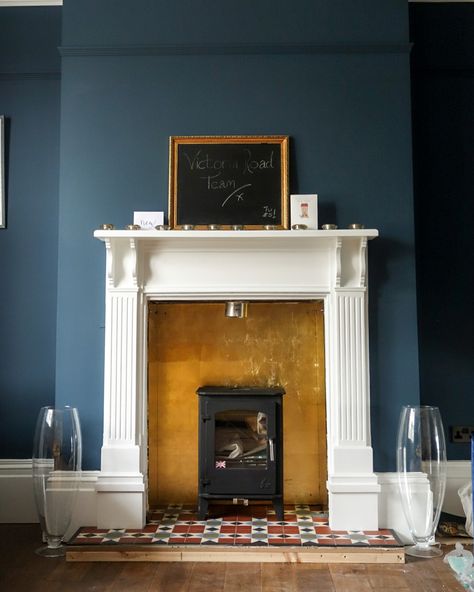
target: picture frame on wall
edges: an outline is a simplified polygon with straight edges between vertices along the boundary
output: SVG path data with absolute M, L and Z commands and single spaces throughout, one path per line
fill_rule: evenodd
M 5 131 L 5 117 L 0 115 L 0 228 L 6 228 L 5 196 L 5 156 L 4 147 L 5 143 L 4 139 Z
M 236 226 L 252 229 L 271 227 L 278 229 L 288 229 L 288 179 L 289 137 L 280 135 L 262 136 L 171 136 L 169 146 L 169 224 L 171 228 L 206 228 L 212 225 L 224 229 Z

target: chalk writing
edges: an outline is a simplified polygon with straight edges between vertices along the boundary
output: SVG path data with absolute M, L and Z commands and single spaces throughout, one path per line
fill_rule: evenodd
M 227 197 L 226 198 L 222 203 L 221 207 L 224 207 L 227 202 L 235 195 L 237 196 L 237 201 L 243 201 L 244 197 L 244 193 L 242 190 L 248 187 L 251 187 L 251 184 L 247 184 L 238 188 Z
M 252 152 L 246 149 L 245 152 L 244 173 L 249 172 L 247 173 L 254 174 L 257 170 L 269 169 L 274 169 L 273 156 L 273 149 L 271 152 L 270 156 L 268 160 L 262 159 L 257 160 L 252 157 Z
M 216 175 L 209 175 L 206 177 L 200 177 L 207 180 L 207 190 L 213 190 L 228 189 L 230 188 L 235 189 L 236 182 L 235 179 L 226 179 L 212 180 L 221 176 L 221 173 L 217 173 Z
M 217 159 L 210 158 L 209 153 L 202 157 L 201 156 L 202 151 L 198 150 L 192 157 L 185 153 L 183 153 L 189 165 L 190 170 L 213 170 L 233 168 L 236 169 L 240 166 L 237 160 Z
M 264 205 L 263 208 L 262 218 L 276 219 L 277 211 L 275 210 L 277 209 L 267 205 Z

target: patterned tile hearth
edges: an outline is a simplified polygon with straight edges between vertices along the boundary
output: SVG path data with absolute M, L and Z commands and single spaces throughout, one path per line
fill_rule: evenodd
M 148 522 L 143 529 L 99 529 L 92 527 L 83 527 L 69 540 L 69 545 L 188 545 L 273 546 L 290 545 L 295 546 L 354 547 L 403 547 L 393 531 L 386 529 L 374 531 L 335 531 L 328 528 L 328 514 L 306 505 L 285 506 L 284 521 L 278 520 L 271 506 L 253 506 L 235 509 L 231 506 L 212 507 L 208 520 L 199 520 L 195 508 L 178 504 L 173 504 L 150 511 Z

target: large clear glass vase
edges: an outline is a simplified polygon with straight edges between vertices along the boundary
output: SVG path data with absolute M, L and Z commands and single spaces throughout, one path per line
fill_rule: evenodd
M 38 416 L 33 445 L 33 481 L 36 506 L 46 546 L 39 548 L 36 552 L 43 556 L 56 557 L 64 555 L 63 541 L 72 519 L 74 506 L 80 481 L 82 454 L 81 428 L 77 409 L 69 407 L 58 408 L 54 407 L 42 407 Z
M 439 409 L 435 407 L 425 406 L 404 406 L 401 412 L 399 424 L 397 444 L 397 464 L 399 488 L 403 510 L 412 537 L 415 544 L 406 548 L 406 553 L 418 557 L 437 557 L 443 553 L 435 541 L 435 535 L 445 494 L 447 465 L 445 437 Z

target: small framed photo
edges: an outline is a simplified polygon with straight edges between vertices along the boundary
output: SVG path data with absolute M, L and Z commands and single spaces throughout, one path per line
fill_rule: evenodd
M 5 201 L 5 180 L 4 161 L 5 163 L 4 154 L 4 140 L 5 126 L 4 122 L 5 120 L 4 116 L 0 116 L 0 228 L 5 228 L 6 224 Z
M 291 226 L 298 225 L 304 225 L 308 229 L 318 229 L 318 194 L 292 194 L 290 198 L 291 222 Z

